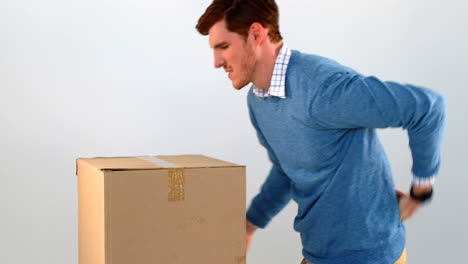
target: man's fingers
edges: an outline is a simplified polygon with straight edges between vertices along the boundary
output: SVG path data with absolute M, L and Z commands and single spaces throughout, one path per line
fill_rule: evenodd
M 252 237 L 254 232 L 256 231 L 257 227 L 252 224 L 247 220 L 246 221 L 246 250 L 248 251 L 250 246 Z
M 398 190 L 395 190 L 397 196 L 398 196 L 402 197 L 408 195 L 402 191 L 397 189 Z
M 416 212 L 420 205 L 420 203 L 419 202 L 412 199 L 408 196 L 406 194 L 406 196 L 402 198 L 399 204 L 400 209 L 400 213 L 401 221 L 404 221 L 409 218 Z
M 248 251 L 250 247 L 252 236 L 253 235 L 247 235 L 246 238 L 247 239 L 246 244 L 246 250 Z
M 397 201 L 400 201 L 403 197 L 407 196 L 407 194 L 400 190 L 395 190 L 396 195 L 397 199 Z

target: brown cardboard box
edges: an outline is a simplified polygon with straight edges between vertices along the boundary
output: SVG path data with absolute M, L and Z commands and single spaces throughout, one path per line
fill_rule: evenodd
M 245 167 L 200 155 L 182 155 L 176 156 L 100 158 L 77 158 L 79 234 L 79 264 L 236 264 L 245 263 L 246 232 L 245 217 Z

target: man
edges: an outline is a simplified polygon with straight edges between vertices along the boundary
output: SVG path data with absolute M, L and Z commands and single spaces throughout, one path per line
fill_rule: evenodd
M 257 228 L 264 228 L 275 215 L 292 199 L 297 203 L 299 208 L 294 223 L 294 229 L 300 233 L 303 249 L 304 263 L 329 264 L 406 263 L 405 246 L 405 229 L 402 222 L 413 214 L 420 205 L 431 197 L 434 176 L 439 170 L 441 141 L 444 124 L 444 100 L 440 95 L 425 88 L 391 82 L 384 82 L 374 77 L 365 77 L 353 70 L 329 59 L 289 49 L 283 42 L 278 25 L 278 8 L 273 0 L 214 0 L 198 21 L 197 28 L 200 33 L 209 36 L 209 43 L 214 53 L 215 68 L 223 67 L 235 88 L 239 90 L 253 82 L 248 94 L 248 104 L 251 121 L 256 130 L 260 142 L 267 150 L 272 166 L 259 194 L 254 198 L 247 212 L 247 243 Z M 398 191 L 396 196 L 390 166 L 376 133 L 376 128 L 401 127 L 407 130 L 413 161 L 412 172 L 414 176 L 410 195 Z

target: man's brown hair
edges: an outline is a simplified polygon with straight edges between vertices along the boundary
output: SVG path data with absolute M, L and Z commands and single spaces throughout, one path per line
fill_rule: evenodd
M 224 19 L 225 19 L 227 29 L 232 32 L 235 32 L 245 37 L 248 37 L 248 31 L 252 23 L 257 22 L 261 24 L 264 28 L 268 28 L 268 35 L 270 40 L 274 43 L 279 42 L 282 38 L 279 29 L 279 15 L 278 8 L 274 0 L 214 0 L 206 10 L 204 14 L 200 17 L 196 26 L 197 30 L 203 35 L 208 35 L 209 31 L 214 24 Z

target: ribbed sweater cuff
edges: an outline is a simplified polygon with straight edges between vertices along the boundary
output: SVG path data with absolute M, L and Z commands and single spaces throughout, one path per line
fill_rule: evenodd
M 416 186 L 420 186 L 429 184 L 433 185 L 435 182 L 435 175 L 430 177 L 420 177 L 414 175 L 413 174 L 412 185 Z
M 270 219 L 269 219 L 253 204 L 251 204 L 251 205 L 247 211 L 246 218 L 247 216 L 247 221 L 248 221 L 252 224 L 260 228 L 265 228 L 268 223 Z

